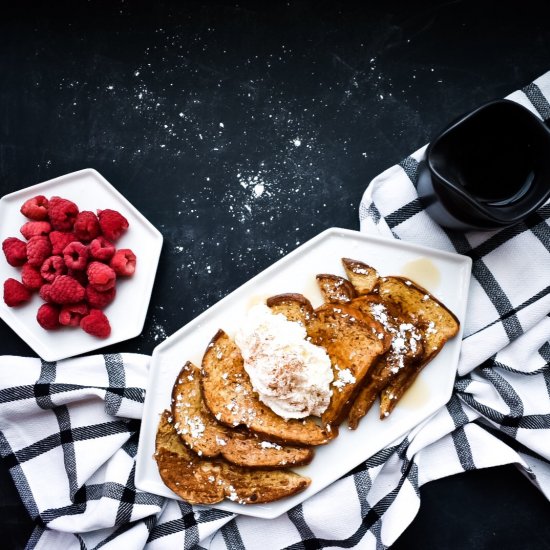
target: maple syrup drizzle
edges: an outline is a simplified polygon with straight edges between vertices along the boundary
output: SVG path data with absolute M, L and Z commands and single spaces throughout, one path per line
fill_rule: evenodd
M 439 270 L 430 258 L 422 257 L 418 258 L 418 259 L 407 262 L 401 269 L 402 276 L 409 278 L 413 282 L 433 292 L 439 285 L 441 281 L 441 275 Z

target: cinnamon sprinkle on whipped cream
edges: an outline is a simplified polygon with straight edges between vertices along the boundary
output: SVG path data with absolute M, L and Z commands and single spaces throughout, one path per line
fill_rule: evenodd
M 257 304 L 250 309 L 235 337 L 235 341 L 240 350 L 244 360 L 244 367 L 259 398 L 278 415 L 286 419 L 321 415 L 328 407 L 332 393 L 330 387 L 333 377 L 330 360 L 324 349 L 306 340 L 307 332 L 301 324 L 287 320 L 283 314 L 275 314 L 264 304 Z

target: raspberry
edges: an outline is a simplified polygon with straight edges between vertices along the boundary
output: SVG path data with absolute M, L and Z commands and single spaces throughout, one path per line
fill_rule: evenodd
M 88 266 L 86 271 L 89 283 L 98 291 L 105 291 L 114 287 L 116 279 L 116 274 L 112 268 L 107 265 L 97 261 L 93 261 Z
M 63 306 L 59 314 L 59 324 L 66 326 L 71 326 L 75 327 L 80 325 L 80 322 L 83 317 L 88 314 L 88 306 L 83 302 L 76 304 L 71 304 Z
M 89 244 L 89 252 L 91 256 L 95 259 L 102 261 L 107 261 L 111 259 L 115 252 L 115 246 L 104 237 L 100 236 L 95 239 Z
M 86 299 L 90 307 L 96 309 L 103 309 L 113 301 L 115 297 L 116 293 L 116 286 L 110 289 L 103 292 L 101 292 L 96 289 L 91 285 L 86 286 Z
M 45 220 L 48 215 L 48 201 L 46 197 L 42 195 L 39 195 L 27 200 L 22 206 L 20 212 L 26 217 L 33 220 Z
M 66 266 L 64 262 L 62 257 L 57 255 L 52 255 L 44 261 L 40 269 L 40 273 L 43 278 L 47 281 L 51 283 L 55 280 L 58 276 L 66 273 Z
M 129 249 L 120 249 L 115 252 L 113 257 L 110 262 L 110 265 L 113 269 L 117 275 L 126 276 L 131 276 L 135 272 L 136 264 L 136 257 L 134 253 Z
M 44 329 L 48 330 L 52 330 L 60 326 L 59 317 L 59 311 L 58 307 L 52 304 L 47 303 L 41 305 L 38 310 L 36 318 L 38 322 Z
M 51 226 L 49 222 L 45 221 L 31 221 L 25 223 L 20 229 L 21 234 L 28 240 L 35 236 L 44 236 L 49 234 L 51 230 Z
M 100 227 L 104 237 L 113 242 L 115 241 L 128 229 L 129 225 L 127 219 L 118 212 L 110 209 L 103 210 L 98 210 L 98 215 Z
M 79 240 L 87 242 L 91 241 L 100 235 L 101 230 L 97 216 L 92 211 L 82 211 L 77 216 L 73 228 L 75 234 Z
M 27 245 L 21 240 L 15 237 L 9 237 L 4 240 L 2 244 L 2 248 L 5 255 L 7 261 L 10 265 L 15 267 L 23 265 L 27 259 Z
M 67 275 L 59 275 L 53 282 L 48 292 L 49 299 L 53 302 L 59 304 L 67 304 L 80 302 L 84 298 L 85 290 L 83 286 L 78 283 L 75 279 Z
M 66 265 L 69 269 L 76 270 L 82 270 L 86 269 L 88 257 L 88 251 L 86 246 L 82 242 L 75 241 L 66 246 L 63 252 L 63 258 Z
M 79 211 L 77 205 L 71 201 L 60 197 L 54 196 L 49 201 L 48 211 L 51 224 L 54 229 L 62 231 L 67 231 L 71 230 Z
M 39 295 L 44 301 L 49 303 L 52 302 L 49 293 L 52 285 L 48 283 L 44 283 L 40 288 L 39 291 Z
M 20 282 L 13 278 L 9 278 L 4 282 L 3 293 L 4 302 L 10 307 L 18 306 L 30 300 L 31 296 L 31 292 Z
M 40 267 L 45 260 L 51 255 L 51 244 L 49 238 L 45 236 L 35 236 L 30 238 L 27 244 L 27 253 L 28 263 L 36 267 Z
M 24 286 L 31 290 L 36 290 L 40 289 L 44 282 L 38 268 L 27 263 L 22 266 L 21 276 L 22 282 Z
M 129 228 L 129 222 L 120 212 L 110 209 L 80 212 L 77 205 L 70 200 L 57 196 L 48 199 L 41 194 L 26 200 L 19 210 L 28 220 L 19 228 L 27 242 L 15 237 L 5 239 L 1 245 L 7 261 L 12 267 L 21 267 L 21 282 L 13 278 L 4 281 L 4 301 L 10 307 L 18 306 L 30 300 L 35 289 L 44 301 L 36 313 L 37 322 L 48 331 L 62 326 L 80 326 L 85 332 L 100 338 L 107 338 L 111 333 L 110 321 L 101 310 L 112 302 L 116 295 L 116 276 L 132 277 L 136 268 L 136 256 L 131 249 L 121 249 L 117 251 L 113 243 Z
M 61 255 L 65 247 L 72 242 L 77 241 L 75 234 L 71 232 L 63 232 L 54 230 L 49 234 L 49 238 L 52 245 L 52 254 L 57 255 Z
M 80 322 L 80 327 L 86 332 L 91 335 L 102 338 L 106 338 L 110 335 L 111 329 L 108 319 L 102 311 L 97 309 L 92 309 L 89 314 L 83 317 Z

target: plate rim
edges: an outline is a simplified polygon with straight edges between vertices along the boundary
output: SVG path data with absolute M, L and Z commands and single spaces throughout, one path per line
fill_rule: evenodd
M 257 278 L 266 277 L 280 265 L 291 261 L 296 256 L 313 247 L 320 241 L 333 235 L 350 236 L 383 245 L 389 244 L 393 247 L 402 247 L 409 251 L 430 256 L 435 255 L 444 259 L 458 261 L 467 271 L 468 275 L 463 278 L 461 290 L 466 298 L 459 312 L 453 311 L 460 320 L 459 338 L 457 356 L 453 371 L 455 378 L 463 335 L 469 287 L 471 278 L 472 259 L 465 255 L 379 235 L 371 235 L 360 231 L 337 227 L 329 227 L 274 262 L 195 317 L 166 338 L 153 349 L 147 381 L 147 390 L 152 386 L 159 357 L 165 348 L 170 346 L 181 334 L 190 330 L 201 324 L 205 317 L 212 315 L 212 309 L 223 308 L 236 292 L 245 292 L 248 287 L 253 285 Z M 260 507 L 239 505 L 225 499 L 223 501 L 208 507 L 230 512 L 265 519 L 273 519 L 285 513 L 298 503 L 298 501 L 287 507 L 281 505 L 285 499 Z M 146 475 L 146 463 L 148 459 L 144 455 L 142 439 L 146 439 L 145 430 L 141 429 L 136 460 L 135 484 L 138 489 L 152 492 Z M 452 397 L 454 378 L 450 381 L 443 394 L 445 399 L 413 426 L 403 429 L 398 438 L 427 420 Z M 148 399 L 151 392 L 147 391 L 144 404 L 144 418 L 154 412 L 152 396 Z M 335 478 L 299 502 L 301 503 L 325 489 L 339 478 Z M 170 494 L 177 500 L 183 500 L 164 485 L 165 492 L 162 496 Z M 360 460 L 367 460 L 370 456 L 365 456 Z

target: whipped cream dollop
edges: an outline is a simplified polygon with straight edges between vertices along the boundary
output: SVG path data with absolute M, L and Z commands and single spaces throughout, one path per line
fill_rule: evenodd
M 275 314 L 264 304 L 257 304 L 250 309 L 235 337 L 235 341 L 240 350 L 244 360 L 244 367 L 250 378 L 254 390 L 259 394 L 259 398 L 278 415 L 286 419 L 301 418 L 311 415 L 320 416 L 327 409 L 331 396 L 330 385 L 333 379 L 330 359 L 324 349 L 306 340 L 306 330 L 300 323 L 287 320 L 283 314 Z

